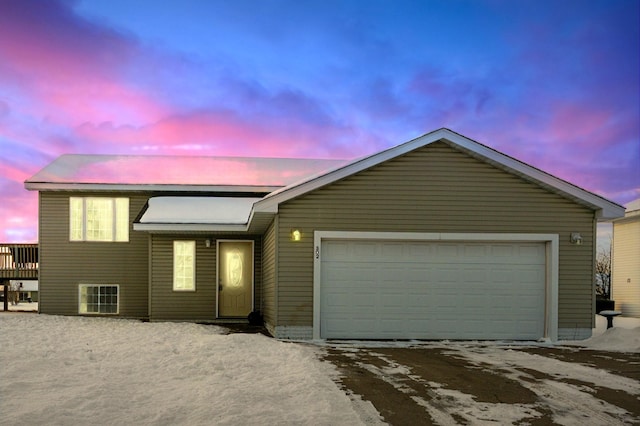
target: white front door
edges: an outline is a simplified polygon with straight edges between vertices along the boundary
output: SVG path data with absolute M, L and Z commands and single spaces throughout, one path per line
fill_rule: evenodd
M 218 241 L 218 316 L 232 318 L 247 317 L 253 309 L 253 241 Z

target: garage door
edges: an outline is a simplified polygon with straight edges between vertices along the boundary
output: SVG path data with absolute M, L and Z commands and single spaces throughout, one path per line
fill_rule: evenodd
M 504 243 L 350 240 L 323 240 L 322 247 L 320 301 L 320 334 L 322 338 L 389 339 L 537 339 L 544 335 L 545 295 L 545 243 Z

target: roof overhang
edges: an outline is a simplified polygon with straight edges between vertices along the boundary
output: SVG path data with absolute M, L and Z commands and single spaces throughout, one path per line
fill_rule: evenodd
M 631 221 L 635 221 L 640 220 L 640 210 L 633 210 L 631 211 L 627 211 L 624 217 L 618 218 L 613 220 L 614 223 L 618 223 Z
M 549 190 L 594 210 L 596 218 L 600 221 L 608 221 L 624 216 L 624 207 L 554 176 L 452 131 L 444 128 L 429 133 L 400 145 L 358 160 L 329 172 L 283 188 L 272 192 L 254 205 L 254 212 L 277 213 L 279 204 L 297 197 L 379 164 L 433 143 L 441 141 L 453 147 L 502 169 L 520 176 Z
M 293 183 L 310 175 L 344 164 L 346 160 L 290 158 L 252 157 L 169 156 L 141 155 L 88 155 L 66 154 L 59 157 L 25 181 L 25 186 L 28 190 L 59 191 L 154 191 L 249 192 L 265 194 Z
M 161 196 L 149 198 L 145 208 L 133 225 L 133 229 L 137 231 L 158 232 L 245 232 L 249 229 L 249 225 L 253 204 L 261 198 L 227 197 L 204 197 L 182 196 Z
M 122 184 L 94 183 L 61 183 L 41 182 L 25 181 L 25 188 L 28 190 L 45 191 L 72 191 L 111 192 L 115 191 L 138 192 L 206 192 L 210 193 L 214 192 L 245 193 L 270 193 L 283 187 L 281 186 L 246 186 L 224 185 L 166 185 Z

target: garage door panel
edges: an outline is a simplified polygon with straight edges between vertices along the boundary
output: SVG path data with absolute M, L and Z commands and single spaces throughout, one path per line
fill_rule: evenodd
M 343 241 L 323 241 L 321 268 L 321 336 L 327 338 L 520 339 L 535 339 L 542 336 L 544 323 L 545 248 L 543 243 L 462 243 L 383 241 Z

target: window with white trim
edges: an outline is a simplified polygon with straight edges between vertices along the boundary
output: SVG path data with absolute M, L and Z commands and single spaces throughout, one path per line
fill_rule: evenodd
M 118 301 L 119 297 L 119 285 L 90 284 L 79 284 L 79 314 L 119 314 L 119 309 Z
M 173 242 L 173 291 L 195 291 L 195 241 L 179 241 L 177 240 Z
M 70 215 L 70 231 L 69 235 L 70 241 L 129 242 L 129 198 L 89 197 L 70 197 L 69 211 Z

